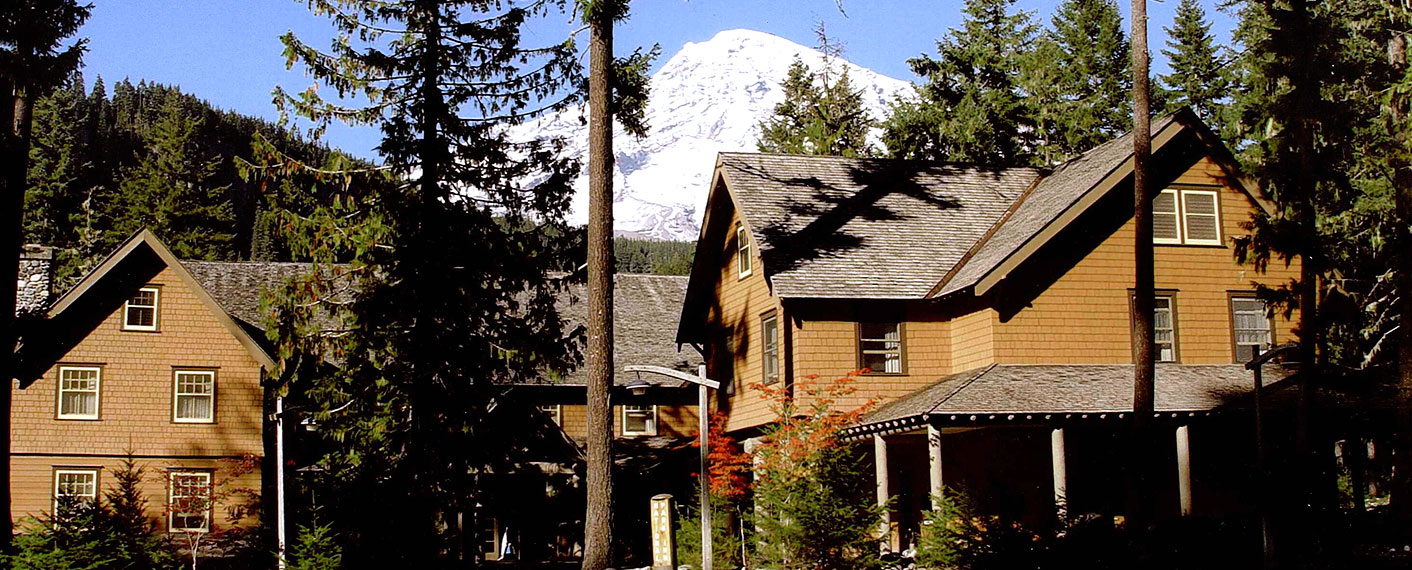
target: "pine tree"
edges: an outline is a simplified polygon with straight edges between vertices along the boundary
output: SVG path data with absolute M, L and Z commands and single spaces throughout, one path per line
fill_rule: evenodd
M 1022 57 L 1029 51 L 1036 32 L 1029 13 L 1021 11 L 1011 12 L 1015 0 L 966 0 L 963 12 L 965 16 L 961 27 L 938 42 L 938 57 L 922 56 L 907 61 L 913 72 L 925 80 L 911 97 L 904 97 L 893 104 L 890 117 L 883 123 L 883 139 L 893 157 L 974 162 L 1000 166 L 1029 164 L 1033 153 L 1033 126 L 1019 86 Z
M 436 568 L 454 566 L 459 546 L 475 543 L 451 521 L 475 519 L 487 473 L 508 473 L 529 460 L 498 431 L 493 410 L 498 384 L 565 370 L 578 361 L 575 338 L 553 307 L 563 282 L 549 273 L 566 265 L 554 241 L 570 233 L 564 220 L 578 166 L 561 155 L 563 140 L 512 141 L 504 128 L 579 103 L 580 69 L 572 41 L 534 47 L 520 34 L 522 25 L 546 15 L 559 4 L 508 5 L 489 1 L 311 1 L 313 13 L 330 18 L 341 36 L 326 54 L 288 33 L 283 38 L 289 63 L 301 63 L 318 83 L 366 98 L 369 104 L 349 109 L 311 90 L 297 95 L 275 91 L 282 106 L 323 126 L 334 120 L 377 126 L 382 132 L 381 165 L 369 168 L 346 163 L 329 176 L 365 193 L 344 191 L 309 214 L 281 210 L 286 241 L 296 255 L 313 260 L 313 273 L 270 296 L 272 335 L 286 364 L 281 389 L 309 404 L 329 445 L 320 462 L 330 474 L 319 494 L 341 536 L 364 538 L 346 545 L 344 564 L 355 568 Z M 258 172 L 270 176 L 313 169 L 265 145 Z M 336 370 L 298 364 L 312 361 L 339 362 Z
M 823 58 L 820 70 L 811 70 L 799 56 L 795 57 L 781 86 L 785 97 L 759 125 L 761 131 L 757 145 L 761 152 L 859 157 L 873 155 L 873 150 L 867 141 L 867 133 L 874 123 L 863 103 L 863 90 L 853 86 L 846 61 L 835 71 L 835 65 L 841 60 L 842 48 L 829 41 L 821 23 L 816 29 Z
M 166 101 L 154 126 L 147 154 L 135 168 L 124 174 L 114 211 L 113 229 L 120 235 L 127 236 L 143 228 L 150 229 L 166 243 L 181 258 L 212 260 L 232 258 L 232 218 L 229 202 L 225 198 L 226 186 L 217 186 L 214 179 L 221 161 L 201 146 L 198 134 L 202 121 L 187 114 L 179 99 L 171 98 Z
M 1173 26 L 1164 28 L 1169 37 L 1166 43 L 1169 49 L 1161 50 L 1168 60 L 1172 73 L 1159 77 L 1168 94 L 1166 113 L 1183 106 L 1190 106 L 1207 125 L 1218 126 L 1224 102 L 1232 89 L 1227 74 L 1222 71 L 1222 50 L 1209 31 L 1211 27 L 1199 0 L 1182 0 L 1177 9 Z
M 1132 121 L 1130 57 L 1131 50 L 1118 7 L 1114 0 L 1065 0 L 1058 8 L 1045 35 L 1055 46 L 1060 56 L 1056 62 L 1063 102 L 1056 123 L 1058 130 L 1056 139 L 1065 155 L 1074 156 L 1129 131 Z

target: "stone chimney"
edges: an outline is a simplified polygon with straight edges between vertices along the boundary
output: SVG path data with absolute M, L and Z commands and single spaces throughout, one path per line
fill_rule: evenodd
M 52 296 L 53 252 L 51 247 L 29 244 L 23 246 L 19 259 L 19 273 L 17 285 L 16 312 L 21 314 L 42 309 Z

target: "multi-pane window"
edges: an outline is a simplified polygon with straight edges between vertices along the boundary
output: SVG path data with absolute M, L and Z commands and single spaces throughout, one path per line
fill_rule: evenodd
M 771 384 L 778 381 L 780 365 L 779 354 L 779 340 L 778 319 L 774 313 L 762 317 L 762 337 L 763 353 L 762 368 L 763 384 Z
M 624 436 L 647 435 L 657 435 L 657 411 L 654 405 L 622 405 L 622 431 Z
M 903 373 L 903 352 L 902 329 L 900 323 L 860 323 L 859 330 L 860 366 L 873 373 Z
M 1161 192 L 1153 201 L 1153 221 L 1154 239 L 1155 243 L 1202 245 L 1221 245 L 1217 192 L 1213 190 L 1183 189 L 1169 189 Z
M 174 471 L 169 473 L 169 530 L 173 532 L 209 532 L 211 506 L 211 473 L 199 471 Z
M 201 371 L 179 370 L 174 373 L 175 380 L 173 420 L 180 423 L 209 423 L 214 421 L 215 371 Z
M 55 469 L 54 490 L 55 512 L 59 512 L 59 505 L 65 501 L 84 502 L 92 502 L 96 500 L 98 495 L 98 471 L 94 469 Z
M 123 328 L 128 330 L 157 331 L 157 315 L 159 295 L 159 289 L 154 287 L 144 287 L 125 302 Z
M 752 265 L 751 246 L 748 232 L 743 225 L 738 225 L 736 229 L 736 234 L 738 265 L 738 276 L 743 278 L 751 274 L 752 270 Z
M 60 367 L 58 382 L 58 419 L 81 419 L 96 420 L 99 416 L 99 397 L 101 378 L 101 370 L 97 367 Z
M 562 425 L 562 405 L 541 405 L 537 408 L 556 425 Z
M 1234 351 L 1235 362 L 1247 362 L 1254 358 L 1258 351 L 1265 351 L 1273 342 L 1271 324 L 1264 301 L 1251 297 L 1232 297 L 1231 303 Z
M 1176 334 L 1174 304 L 1173 296 L 1167 295 L 1155 295 L 1154 300 L 1154 316 L 1153 320 L 1156 358 L 1157 362 L 1176 362 Z

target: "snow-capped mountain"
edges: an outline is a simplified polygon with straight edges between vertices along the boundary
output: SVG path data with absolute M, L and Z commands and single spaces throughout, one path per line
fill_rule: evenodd
M 796 53 L 809 67 L 821 68 L 825 58 L 818 51 L 766 33 L 742 29 L 723 31 L 704 43 L 687 43 L 651 77 L 651 92 L 646 114 L 650 130 L 648 136 L 640 141 L 620 130 L 615 133 L 615 227 L 618 234 L 659 239 L 696 240 L 712 171 L 718 151 L 755 151 L 759 123 L 783 97 L 780 86 Z M 568 111 L 517 127 L 517 138 L 565 138 L 571 153 L 587 154 L 586 129 L 580 121 L 581 111 Z M 837 59 L 834 64 L 847 66 L 854 86 L 864 90 L 866 105 L 875 118 L 881 118 L 890 100 L 908 91 L 910 84 Z M 587 222 L 587 170 L 577 182 L 571 220 L 577 224 Z

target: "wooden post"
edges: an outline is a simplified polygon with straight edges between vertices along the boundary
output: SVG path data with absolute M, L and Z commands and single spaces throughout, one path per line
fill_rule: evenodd
M 1051 431 L 1051 450 L 1053 489 L 1057 517 L 1061 523 L 1067 523 L 1067 474 L 1065 438 L 1064 428 L 1056 428 Z
M 929 424 L 927 429 L 928 443 L 929 476 L 929 491 L 933 509 L 939 509 L 938 500 L 944 491 L 944 485 L 941 440 L 941 431 L 935 426 Z
M 677 570 L 677 558 L 675 548 L 675 509 L 673 497 L 669 494 L 660 494 L 651 498 L 650 505 L 650 520 L 652 543 L 652 570 Z
M 890 495 L 888 462 L 886 441 L 882 435 L 873 435 L 875 462 L 876 488 L 876 500 L 878 505 L 884 509 L 884 513 L 881 528 L 882 548 L 883 552 L 889 552 L 891 544 L 890 538 L 892 518 L 889 506 Z
M 1189 426 L 1183 425 L 1176 428 L 1177 469 L 1180 511 L 1181 516 L 1186 517 L 1192 515 L 1192 493 Z

